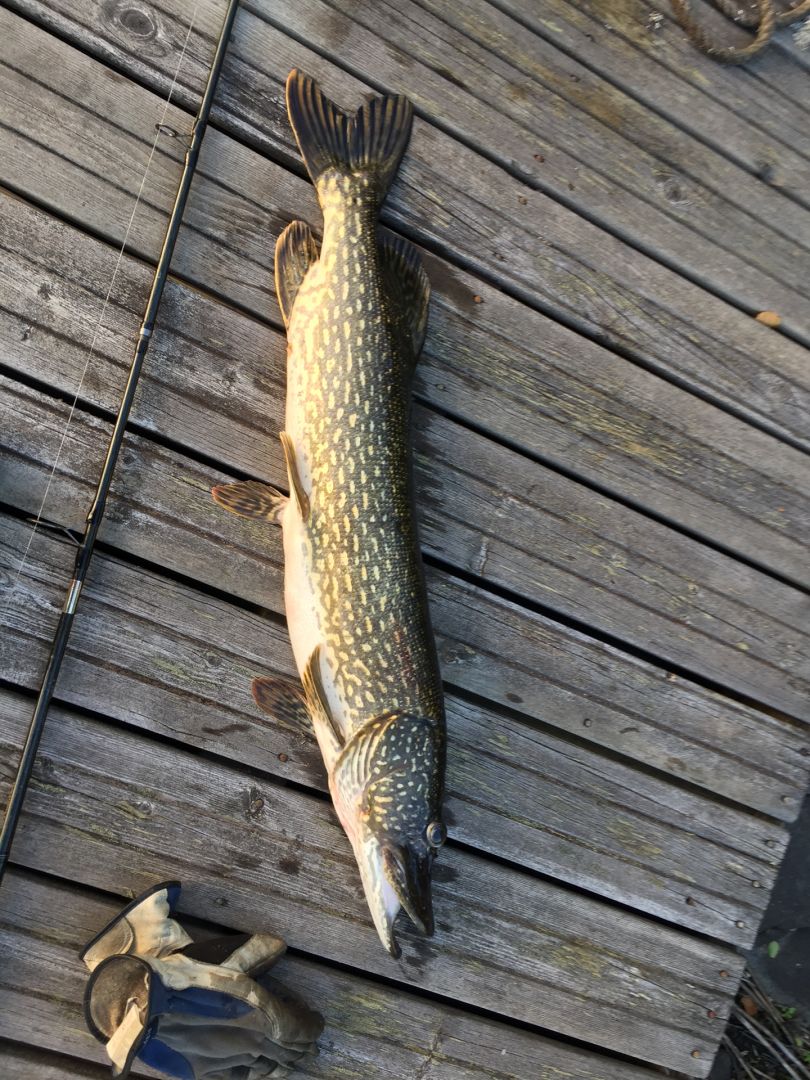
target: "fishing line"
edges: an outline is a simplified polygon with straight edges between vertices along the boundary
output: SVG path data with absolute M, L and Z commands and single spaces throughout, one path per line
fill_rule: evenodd
M 91 561 L 143 364 L 153 333 L 175 246 L 235 17 L 239 0 L 229 0 L 205 87 L 187 145 L 182 171 L 153 276 L 129 371 L 90 509 L 87 515 L 84 532 L 77 546 L 73 573 L 51 645 L 0 833 L 0 883 L 4 874 L 48 711 L 60 672 L 78 603 Z M 118 271 L 159 135 L 179 136 L 164 123 L 193 24 L 193 17 L 162 118 L 155 128 L 155 137 L 135 206 L 116 266 Z M 93 338 L 93 349 L 112 291 L 112 280 Z M 79 394 L 78 390 L 60 446 L 60 454 Z M 85 364 L 82 381 L 89 367 L 90 353 Z M 58 455 L 50 477 L 52 481 L 59 459 Z M 30 545 L 30 539 L 20 570 L 21 574 Z M 40 511 L 36 525 L 43 519 Z
M 89 367 L 95 355 L 97 339 L 102 326 L 140 203 L 160 136 L 176 137 L 177 133 L 165 123 L 168 112 L 199 9 L 200 0 L 196 1 L 181 52 L 159 122 L 155 124 L 153 140 L 124 236 L 98 319 L 94 327 L 87 355 L 62 433 L 58 448 L 32 528 L 17 571 L 12 582 L 3 612 L 8 610 L 23 574 L 34 539 L 41 522 L 54 477 L 56 473 Z

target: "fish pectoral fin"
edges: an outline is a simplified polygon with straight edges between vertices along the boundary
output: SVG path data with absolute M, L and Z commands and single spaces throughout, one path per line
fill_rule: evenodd
M 322 645 L 317 645 L 311 654 L 302 675 L 303 686 L 313 723 L 320 732 L 324 745 L 328 747 L 333 759 L 327 763 L 327 768 L 331 768 L 332 763 L 342 750 L 344 745 L 344 739 L 341 729 L 334 719 L 326 692 L 323 684 L 321 663 Z
M 283 231 L 278 238 L 275 249 L 275 277 L 277 294 L 285 327 L 289 325 L 293 304 L 302 283 L 310 266 L 318 260 L 318 248 L 308 225 L 301 221 L 293 221 Z
M 430 291 L 430 285 L 417 250 L 409 241 L 397 235 L 383 231 L 380 237 L 380 258 L 387 291 L 404 329 L 411 337 L 415 362 L 421 350 L 426 333 Z
M 257 481 L 242 481 L 233 483 L 212 487 L 212 497 L 217 504 L 230 512 L 246 518 L 262 519 L 278 523 L 280 515 L 287 502 L 287 497 L 273 487 Z
M 299 511 L 303 520 L 307 520 L 309 513 L 309 499 L 304 489 L 298 468 L 295 447 L 289 435 L 285 432 L 280 432 L 280 438 L 287 468 L 290 486 L 294 494 Z
M 255 702 L 260 709 L 274 719 L 280 726 L 311 737 L 313 730 L 313 725 L 304 694 L 301 689 L 288 680 L 277 676 L 256 677 L 252 682 L 251 690 Z

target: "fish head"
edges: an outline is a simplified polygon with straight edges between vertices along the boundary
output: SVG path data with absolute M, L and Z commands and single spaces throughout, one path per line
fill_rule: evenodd
M 440 730 L 435 720 L 396 710 L 369 721 L 352 736 L 336 762 L 329 784 L 340 819 L 353 847 L 370 911 L 382 942 L 393 957 L 401 954 L 392 928 L 399 909 L 403 908 L 419 931 L 429 936 L 434 932 L 430 876 L 433 859 L 447 836 L 441 815 L 444 757 Z

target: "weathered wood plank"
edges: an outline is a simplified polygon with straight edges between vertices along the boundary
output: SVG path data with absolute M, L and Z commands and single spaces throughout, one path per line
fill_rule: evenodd
M 298 38 L 292 45 L 302 67 L 307 52 L 299 42 L 306 41 L 342 67 L 378 84 L 395 85 L 412 95 L 423 114 L 438 117 L 442 127 L 543 190 L 573 204 L 587 216 L 700 277 L 715 276 L 739 296 L 743 287 L 739 274 L 756 290 L 779 287 L 785 307 L 799 322 L 806 319 L 795 277 L 796 260 L 806 259 L 800 238 L 810 235 L 810 215 L 774 189 L 764 188 L 738 167 L 669 126 L 661 141 L 678 164 L 677 176 L 692 199 L 668 200 L 660 174 L 671 166 L 610 131 L 557 92 L 556 84 L 543 93 L 543 107 L 530 124 L 506 116 L 494 117 L 490 102 L 500 91 L 489 88 L 487 76 L 479 74 L 480 92 L 471 95 L 464 79 L 447 70 L 454 62 L 446 48 L 432 66 L 408 47 L 418 29 L 409 17 L 403 34 L 394 40 L 396 16 L 387 12 L 369 32 L 356 5 L 350 18 L 318 0 L 306 0 L 291 11 L 277 0 L 253 0 L 244 18 L 236 31 L 235 55 L 247 59 L 246 50 L 261 33 L 268 43 L 256 52 L 273 58 L 276 79 L 285 74 L 275 66 L 281 50 L 290 54 L 291 42 L 278 42 L 279 30 Z M 182 38 L 184 7 L 173 5 L 174 21 L 162 27 L 164 38 Z M 115 38 L 121 30 L 109 16 L 94 20 L 94 34 Z M 197 24 L 212 30 L 221 14 L 214 0 Z M 520 79 L 507 79 L 505 92 L 514 98 L 526 91 Z M 751 235 L 767 273 L 752 271 Z M 707 188 L 694 165 L 712 174 Z M 611 88 L 599 82 L 594 93 L 611 95 Z M 165 9 L 151 16 L 154 29 Z M 268 24 L 263 30 L 253 22 L 260 20 Z
M 672 786 L 666 778 L 652 776 L 458 697 L 448 695 L 450 741 L 448 803 L 451 836 L 469 845 L 721 939 L 749 944 L 756 930 L 787 835 L 781 827 Z M 325 791 L 323 768 L 313 740 L 302 740 L 258 713 L 249 694 L 249 678 L 267 671 L 295 674 L 286 633 L 277 624 L 175 583 L 105 558 L 84 594 L 82 620 L 77 626 L 60 688 L 61 698 L 284 778 Z M 44 544 L 4 615 L 6 641 L 0 651 L 7 678 L 34 689 L 60 602 L 60 545 Z M 729 783 L 739 775 L 740 790 L 753 769 L 740 764 L 736 745 L 730 760 L 704 749 L 703 768 L 723 767 Z M 439 648 L 445 658 L 464 647 L 443 632 L 441 593 L 438 615 Z M 772 760 L 755 783 L 785 789 Z M 764 724 L 760 747 L 769 745 Z
M 739 976 L 743 960 L 733 951 L 451 847 L 442 855 L 446 882 L 434 882 L 437 934 L 429 943 L 402 929 L 403 959 L 395 961 L 384 953 L 369 920 L 348 846 L 327 802 L 244 772 L 57 709 L 44 733 L 39 766 L 15 842 L 15 862 L 110 891 L 136 891 L 173 875 L 185 880 L 184 910 L 203 919 L 226 901 L 229 921 L 245 930 L 259 930 L 272 914 L 273 927 L 291 946 L 448 997 L 694 1075 L 705 1075 L 722 1029 L 722 1017 L 735 983 L 720 972 Z M 1 731 L 5 754 L 20 737 L 29 702 L 5 693 Z
M 801 22 L 797 22 L 774 36 L 774 42 L 781 56 L 783 69 L 785 66 L 792 76 L 791 89 L 800 84 L 801 75 L 810 69 L 810 58 L 808 58 L 806 44 L 802 44 L 797 38 L 798 32 L 801 28 Z M 757 64 L 755 68 L 756 79 L 766 79 L 774 86 L 779 86 L 778 78 L 774 82 L 774 77 L 779 68 L 775 62 L 771 64 Z M 806 81 L 798 97 L 800 101 L 805 102 Z M 788 65 L 784 63 L 788 58 L 792 62 Z
M 390 199 L 389 223 L 404 226 L 409 234 L 490 276 L 497 264 L 499 276 L 535 305 L 640 358 L 642 362 L 782 434 L 808 446 L 808 375 L 804 350 L 722 303 L 474 155 L 418 121 L 405 170 Z M 162 114 L 160 101 L 29 26 L 17 33 L 27 44 L 9 57 L 16 71 L 5 97 L 9 104 L 5 181 L 46 201 L 98 231 L 120 238 L 131 208 L 126 193 L 134 190 L 132 162 L 145 161 L 152 126 L 142 117 Z M 190 212 L 194 230 L 178 253 L 177 270 L 262 314 L 277 315 L 266 274 L 251 272 L 239 259 L 267 266 L 270 247 L 265 238 L 313 205 L 306 185 L 211 131 Z M 359 83 L 244 12 L 222 88 L 219 122 L 266 153 L 299 163 L 282 110 L 280 77 L 290 64 L 306 62 L 346 104 L 357 98 Z M 87 9 L 81 8 L 75 25 L 67 15 L 53 16 L 60 30 L 165 92 L 176 65 L 179 28 L 172 18 L 143 5 L 151 36 L 137 38 L 120 19 L 91 30 L 83 25 Z M 163 218 L 156 208 L 169 206 L 174 188 L 170 165 L 161 151 L 150 177 L 149 205 L 143 207 L 133 239 L 139 253 L 154 257 L 162 238 Z M 448 270 L 440 277 L 468 323 L 488 325 L 493 293 Z M 193 41 L 185 77 L 198 90 L 218 13 L 208 3 L 199 14 L 206 38 Z M 570 334 L 557 355 L 575 358 L 579 349 L 592 358 L 589 371 L 616 362 Z M 556 352 L 560 327 L 535 321 L 533 339 Z M 62 126 L 55 130 L 43 75 L 57 92 Z M 776 296 L 758 295 L 752 309 L 780 307 L 781 286 Z M 182 130 L 188 115 L 170 109 L 168 121 Z M 86 130 L 86 146 L 64 135 L 72 130 Z M 18 75 L 34 66 L 38 80 L 34 87 Z M 506 343 L 517 308 L 499 329 Z M 178 97 L 189 104 L 196 95 L 180 86 Z M 40 172 L 54 182 L 39 186 Z M 472 294 L 480 294 L 485 302 L 474 306 Z M 434 284 L 439 282 L 438 267 L 431 267 Z M 621 364 L 632 383 L 634 371 Z
M 371 982 L 357 975 L 331 970 L 303 957 L 287 955 L 277 969 L 279 979 L 308 997 L 325 1015 L 327 1025 L 317 1059 L 301 1064 L 294 1074 L 346 1080 L 449 1080 L 652 1080 L 653 1072 L 628 1062 L 618 1062 L 479 1016 Z M 24 1039 L 36 1047 L 74 1056 L 63 1063 L 39 1050 L 0 1045 L 7 1080 L 57 1080 L 67 1076 L 106 1080 L 110 1071 L 81 1060 L 103 1061 L 103 1050 L 84 1028 L 81 1018 L 81 1001 L 87 972 L 77 959 L 77 950 L 112 917 L 122 904 L 66 883 L 41 880 L 25 871 L 11 870 L 4 887 L 1 937 L 6 964 L 0 975 L 0 1031 L 17 1040 Z M 220 924 L 229 922 L 228 907 L 218 907 L 208 913 Z M 207 936 L 207 927 L 184 920 L 196 938 Z M 262 906 L 260 916 L 272 928 L 273 914 Z M 146 1066 L 136 1066 L 135 1075 L 156 1076 Z
M 494 428 L 500 436 L 578 472 L 698 532 L 792 576 L 806 577 L 804 538 L 810 528 L 810 511 L 792 491 L 808 486 L 805 458 L 688 395 L 640 372 L 626 385 L 627 365 L 592 347 L 575 364 L 568 359 L 577 352 L 574 334 L 558 340 L 545 324 L 523 323 L 521 306 L 491 290 L 482 293 L 486 303 L 475 305 L 469 296 L 476 284 L 464 282 L 465 303 L 436 311 L 422 384 L 441 407 Z M 243 292 L 270 291 L 272 247 L 268 240 L 297 209 L 291 192 L 287 209 L 267 220 L 247 201 L 235 206 L 233 182 L 217 191 L 200 188 L 198 206 L 203 215 L 221 199 L 217 230 L 225 229 L 228 214 L 240 221 L 256 217 L 252 236 L 245 225 L 244 265 L 239 264 L 231 248 L 203 242 L 193 258 L 204 281 L 212 266 L 221 266 L 222 280 L 213 284 L 226 290 L 228 281 L 243 283 Z M 84 173 L 74 178 L 76 208 L 86 204 L 87 182 Z M 94 189 L 90 202 L 108 212 L 109 198 Z M 183 243 L 178 256 L 178 271 L 186 271 L 184 259 L 196 244 Z M 496 325 L 464 309 L 497 311 Z M 31 116 L 41 104 L 41 88 L 37 87 L 37 100 L 18 114 Z M 172 176 L 160 174 L 159 183 L 170 201 Z M 163 218 L 154 210 L 155 244 L 162 232 Z M 288 174 L 277 169 L 272 182 L 294 181 Z M 212 142 L 211 151 L 223 172 L 222 155 Z M 295 181 L 310 202 L 310 188 Z M 36 308 L 45 312 L 48 306 L 35 297 Z M 520 362 L 506 361 L 513 349 Z
M 109 1068 L 68 1057 L 10 1043 L 0 1040 L 0 1055 L 6 1080 L 30 1080 L 34 1076 L 39 1080 L 109 1080 Z M 137 1066 L 130 1075 L 151 1075 L 148 1070 L 141 1071 Z M 81 1006 L 77 1003 L 77 1010 Z
M 705 707 L 699 707 L 697 723 L 689 719 L 696 706 L 690 693 L 690 708 L 683 710 L 660 686 L 672 684 L 666 674 L 519 609 L 495 600 L 470 585 L 466 593 L 480 598 L 478 626 L 465 627 L 467 603 L 449 621 L 456 644 L 447 650 L 447 678 L 506 705 L 515 703 L 519 683 L 529 690 L 520 708 L 542 721 L 548 718 L 548 703 L 542 683 L 527 682 L 521 663 L 508 667 L 496 678 L 492 666 L 520 657 L 531 671 L 537 667 L 537 655 L 546 656 L 546 678 L 554 672 L 564 685 L 585 688 L 582 675 L 563 661 L 559 669 L 552 658 L 559 652 L 570 655 L 570 663 L 596 667 L 600 673 L 588 690 L 595 699 L 605 703 L 611 696 L 598 686 L 601 678 L 613 679 L 615 667 L 632 686 L 638 680 L 633 671 L 651 672 L 648 704 L 633 704 L 635 692 L 626 703 L 634 715 L 656 716 L 664 706 L 675 711 L 665 726 L 676 740 L 698 737 L 701 749 L 682 758 L 684 746 L 654 746 L 662 738 L 659 722 L 642 724 L 641 735 L 620 711 L 633 738 L 624 740 L 614 724 L 591 723 L 595 739 L 715 790 L 739 798 L 738 766 L 731 767 L 729 787 L 712 779 L 721 763 L 704 758 L 707 740 L 722 754 L 728 731 L 706 724 Z M 140 439 L 128 439 L 111 521 L 104 535 L 123 548 L 253 603 L 259 598 L 281 615 L 281 550 L 277 531 L 223 515 L 209 499 L 209 488 L 223 476 Z M 67 407 L 27 389 L 8 384 L 3 414 L 9 444 L 3 454 L 7 498 L 24 510 L 35 511 L 64 430 Z M 809 765 L 799 759 L 806 745 L 789 724 L 774 724 L 787 743 L 773 769 L 762 773 L 761 728 L 772 724 L 759 712 L 741 709 L 717 695 L 702 694 L 710 711 L 731 709 L 735 731 L 742 727 L 751 734 L 754 771 L 749 799 L 779 816 L 796 813 L 795 788 L 780 786 L 779 777 L 801 790 Z M 77 528 L 91 495 L 92 477 L 108 433 L 104 425 L 80 412 L 74 415 L 51 492 L 48 513 Z M 508 649 L 501 639 L 505 625 L 513 624 L 516 639 Z M 223 540 L 231 545 L 235 555 L 229 562 L 221 558 Z M 581 730 L 581 717 L 560 721 L 568 729 Z M 534 641 L 536 655 L 519 644 L 523 638 Z M 734 756 L 740 754 L 741 732 L 734 738 Z M 436 582 L 451 580 L 446 574 L 435 573 Z M 480 650 L 492 660 L 475 659 Z M 733 617 L 752 619 L 750 612 Z M 582 716 L 589 716 L 584 701 Z M 744 658 L 747 650 L 735 649 Z
M 775 32 L 768 47 L 742 68 L 751 86 L 751 94 L 756 93 L 760 85 L 770 86 L 771 91 L 794 94 L 794 103 L 797 110 L 807 110 L 807 88 L 806 73 L 810 66 L 806 48 L 796 40 L 803 22 L 799 20 Z M 713 31 L 736 45 L 745 45 L 751 42 L 751 32 L 725 19 L 710 0 L 697 0 L 695 12 Z M 752 15 L 756 11 L 750 0 L 745 0 L 744 5 Z M 671 12 L 670 17 L 675 21 Z
M 711 59 L 696 52 L 675 19 L 669 5 L 659 0 L 642 0 L 642 19 L 661 13 L 665 19 L 657 25 L 662 41 L 646 42 L 641 36 L 637 45 L 655 56 L 670 70 L 681 70 L 684 78 L 730 104 L 744 121 L 749 116 L 751 122 L 766 131 L 779 127 L 781 138 L 805 153 L 808 139 L 807 126 L 802 115 L 807 109 L 806 52 L 795 45 L 792 35 L 797 26 L 776 33 L 767 49 L 733 75 L 725 68 L 718 72 Z M 735 26 L 727 19 L 716 26 L 727 40 L 742 44 L 751 41 L 750 34 Z M 636 12 L 637 4 L 626 5 L 628 19 L 618 19 L 616 31 L 630 36 L 634 33 L 630 19 Z M 707 20 L 717 16 L 717 10 L 699 0 L 695 10 L 705 14 Z M 774 181 L 780 183 L 779 159 L 769 163 L 775 166 Z M 590 5 L 589 0 L 582 0 L 582 6 Z
M 594 625 L 684 667 L 790 712 L 806 708 L 805 690 L 784 678 L 802 678 L 803 644 L 797 637 L 806 627 L 806 602 L 800 594 L 481 438 L 426 409 L 417 413 L 420 488 L 428 550 L 447 562 L 486 577 L 518 595 Z M 137 420 L 166 438 L 223 461 L 223 466 L 286 483 L 277 440 L 269 433 L 280 426 L 283 397 L 284 342 L 276 333 L 190 291 L 171 285 L 136 409 Z M 81 341 L 96 317 L 115 256 L 111 251 L 13 200 L 2 201 L 9 264 L 13 269 L 0 298 L 0 356 L 10 367 L 52 383 L 69 395 L 76 389 L 86 358 Z M 115 298 L 82 393 L 97 406 L 115 408 L 148 280 L 148 270 L 126 259 Z M 666 444 L 654 443 L 639 458 L 667 456 Z M 792 516 L 792 502 L 787 503 L 770 514 L 774 522 Z M 694 490 L 675 488 L 672 496 L 688 500 Z M 721 473 L 712 489 L 719 499 L 724 484 Z M 29 479 L 19 486 L 34 499 Z M 699 453 L 684 446 L 683 461 Z M 706 451 L 707 470 L 715 467 L 711 452 Z M 614 464 L 618 480 L 623 463 Z
M 640 372 L 634 386 L 627 387 L 609 354 L 581 357 L 592 373 L 588 384 L 584 367 L 575 375 L 565 354 L 541 356 L 531 338 L 534 326 L 511 330 L 511 346 L 524 352 L 517 366 L 503 364 L 504 342 L 486 326 L 471 328 L 460 311 L 435 306 L 429 346 L 421 369 L 419 391 L 454 413 L 492 419 L 513 442 L 518 432 L 530 450 L 582 469 L 613 489 L 699 529 L 704 526 L 725 538 L 733 531 L 769 548 L 787 529 L 803 539 L 804 520 L 810 530 L 810 506 L 800 507 L 801 494 L 787 489 L 806 473 L 804 459 L 684 393 Z M 0 208 L 5 227 L 3 245 L 11 269 L 0 297 L 10 336 L 1 353 L 8 365 L 51 382 L 72 393 L 85 360 L 79 355 L 75 373 L 69 361 L 98 316 L 114 255 L 105 247 L 13 199 L 3 199 Z M 283 398 L 283 356 L 275 335 L 216 307 L 214 342 L 237 334 L 240 340 L 230 345 L 227 371 L 233 372 L 234 349 L 243 354 L 261 380 L 266 354 L 270 357 L 273 399 Z M 239 394 L 257 397 L 252 383 L 223 384 L 223 349 L 196 333 L 211 367 L 210 392 L 219 394 L 226 421 L 244 407 L 229 399 Z M 147 280 L 146 271 L 126 260 L 118 304 L 134 313 Z M 195 333 L 184 321 L 184 343 L 169 343 L 159 355 L 186 375 L 185 395 L 191 379 L 198 377 L 177 353 L 189 349 L 188 337 Z M 116 335 L 119 307 L 109 315 L 113 338 L 100 341 L 100 350 L 124 361 L 130 344 Z M 786 451 L 791 468 L 763 477 L 745 463 L 751 457 L 779 460 Z M 248 457 L 238 457 L 232 435 L 211 450 L 233 467 L 247 467 Z M 171 424 L 162 424 L 162 431 L 175 439 L 189 438 L 177 423 L 191 406 L 175 401 Z M 49 335 L 58 334 L 69 353 L 54 370 Z M 804 562 L 804 545 L 790 541 L 791 563 L 794 546 Z M 493 307 L 502 306 L 493 290 Z M 508 321 L 510 300 L 502 318 Z M 191 408 L 201 404 L 194 395 Z
M 669 119 L 710 147 L 716 147 L 765 183 L 773 185 L 806 205 L 810 160 L 810 137 L 802 104 L 810 103 L 806 80 L 800 89 L 784 82 L 801 71 L 783 60 L 776 63 L 782 83 L 780 90 L 762 83 L 759 70 L 765 55 L 755 65 L 756 75 L 719 65 L 696 51 L 673 18 L 668 0 L 628 0 L 608 6 L 595 0 L 549 0 L 540 18 L 537 7 L 526 0 L 504 0 L 499 6 L 604 77 L 659 115 Z M 632 132 L 651 152 L 661 152 L 664 147 L 644 124 Z M 525 34 L 523 40 L 508 33 L 509 53 L 515 59 L 527 50 Z M 602 113 L 605 124 L 624 123 L 622 113 L 605 109 Z M 734 33 L 733 23 L 723 20 L 728 42 Z M 569 90 L 578 97 L 581 89 L 576 82 Z M 779 49 L 767 53 L 776 60 Z
M 90 787 L 88 783 L 85 789 L 84 793 L 83 798 L 85 794 L 87 799 L 91 797 L 90 792 Z M 464 1067 L 465 1066 L 462 1065 L 458 1066 L 458 1075 L 465 1075 L 464 1072 Z M 450 1071 L 455 1077 L 456 1073 L 456 1065 L 454 1065 L 452 1069 L 448 1072 L 448 1076 L 450 1075 Z M 293 908 L 292 901 L 290 905 L 289 903 L 289 912 L 293 913 Z M 531 1076 L 537 1075 L 536 1072 L 532 1072 Z M 254 558 L 256 556 L 256 552 L 254 550 L 253 555 Z M 46 783 L 50 782 L 47 777 L 46 779 Z M 734 874 L 735 873 L 739 873 L 739 870 L 735 870 Z M 430 1076 L 434 1076 L 433 1072 L 431 1072 Z M 485 502 L 487 500 L 482 499 L 482 502 Z M 573 783 L 573 781 L 572 780 L 571 783 L 571 787 Z M 111 769 L 110 770 L 110 774 L 112 774 Z M 67 863 L 63 864 L 67 866 Z M 582 1075 L 580 1074 L 574 1074 L 577 1075 Z M 436 1074 L 436 1075 L 440 1075 L 441 1074 Z M 110 758 L 111 760 L 111 756 L 110 754 Z M 658 836 L 658 834 L 655 835 Z M 250 867 L 245 867 L 248 868 Z
M 804 295 L 806 286 L 798 283 L 795 243 L 784 244 L 794 223 L 804 236 L 810 216 L 779 190 L 766 186 L 731 161 L 649 110 L 605 79 L 600 70 L 587 67 L 557 48 L 559 35 L 548 28 L 557 14 L 556 4 L 544 5 L 542 16 L 534 18 L 550 39 L 531 34 L 495 6 L 479 0 L 452 11 L 442 0 L 397 3 L 368 0 L 306 1 L 298 5 L 295 20 L 283 17 L 280 0 L 253 0 L 251 8 L 316 43 L 340 66 L 391 83 L 393 62 L 379 49 L 380 62 L 372 66 L 366 55 L 372 38 L 400 52 L 409 92 L 418 87 L 422 111 L 505 165 L 526 157 L 525 142 L 534 137 L 546 159 L 535 182 L 626 235 L 666 261 L 679 244 L 678 233 L 683 226 L 700 234 L 692 243 L 730 252 L 785 284 L 789 291 Z M 762 227 L 763 217 L 780 236 L 762 263 L 759 244 L 771 244 Z M 606 213 L 602 200 L 614 204 L 613 219 Z M 704 265 L 699 279 L 712 281 L 710 270 Z M 332 11 L 335 7 L 345 16 L 339 25 Z
M 807 781 L 806 738 L 784 723 L 704 691 L 545 620 L 530 616 L 509 604 L 486 598 L 480 591 L 435 572 L 432 577 L 447 681 L 595 743 L 778 817 L 793 818 Z M 279 613 L 281 608 L 279 553 L 270 537 L 255 532 L 231 543 L 232 558 L 222 559 L 222 535 L 212 528 L 199 493 L 206 492 L 210 478 L 190 467 L 163 463 L 131 442 L 126 463 L 152 477 L 148 511 L 140 500 L 114 499 L 105 536 L 154 561 L 169 561 L 186 575 L 270 604 Z M 196 666 L 193 642 L 208 639 L 210 628 L 205 601 L 198 616 L 186 615 L 199 627 L 191 642 L 192 653 L 175 686 L 179 693 Z M 232 690 L 248 704 L 245 681 L 265 659 L 261 650 L 249 653 L 235 684 L 221 687 L 224 702 Z M 190 497 L 185 521 L 178 521 L 176 510 L 161 510 L 166 482 L 161 473 L 169 477 L 168 486 Z M 67 458 L 53 488 L 54 497 L 61 501 L 70 464 Z M 5 559 L 12 571 L 19 563 L 19 547 L 11 547 Z M 149 660 L 139 654 L 138 667 L 148 679 L 153 673 Z M 163 652 L 174 656 L 179 646 L 172 641 L 160 644 Z M 74 490 L 67 488 L 72 512 L 78 520 Z M 251 634 L 241 622 L 237 640 L 243 643 Z M 181 602 L 173 590 L 167 603 L 170 611 Z M 130 612 L 124 589 L 119 605 L 124 612 Z M 159 625 L 172 627 L 171 619 L 157 615 Z M 36 667 L 28 669 L 27 682 L 35 677 Z M 53 563 L 49 563 L 48 582 L 53 580 Z

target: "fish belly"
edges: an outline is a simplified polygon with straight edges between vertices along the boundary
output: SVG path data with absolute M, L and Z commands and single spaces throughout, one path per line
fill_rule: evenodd
M 287 624 L 297 670 L 302 675 L 314 650 L 324 643 L 324 631 L 320 614 L 322 606 L 313 574 L 311 539 L 294 498 L 289 498 L 281 518 L 284 554 L 284 593 Z M 328 663 L 321 663 L 321 677 L 333 718 L 345 734 L 347 730 L 346 716 Z M 303 452 L 303 442 L 288 431 L 296 447 L 299 461 Z M 288 410 L 287 425 L 294 432 L 296 427 Z M 308 493 L 312 489 L 307 485 Z

